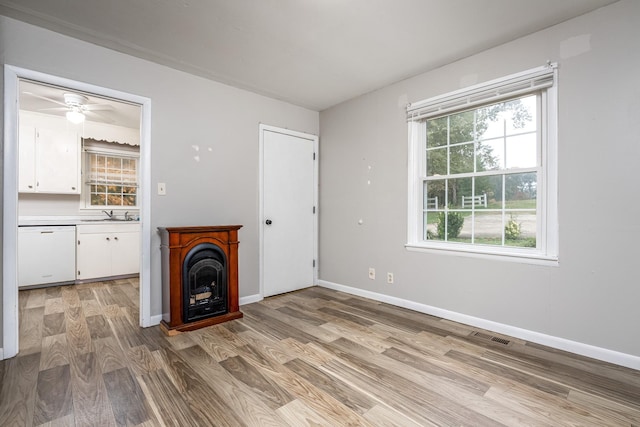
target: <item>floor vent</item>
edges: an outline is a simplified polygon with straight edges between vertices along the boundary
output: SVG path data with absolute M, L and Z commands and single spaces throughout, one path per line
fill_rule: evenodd
M 493 336 L 490 335 L 485 333 L 475 331 L 470 335 L 483 339 L 499 343 L 505 345 L 509 345 L 510 341 L 506 339 Z

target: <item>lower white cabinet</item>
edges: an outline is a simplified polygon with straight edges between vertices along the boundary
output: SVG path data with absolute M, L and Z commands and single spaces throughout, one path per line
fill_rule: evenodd
M 77 243 L 76 252 L 77 280 L 83 280 L 123 275 L 138 274 L 140 267 L 140 228 L 139 223 L 132 224 L 128 223 L 107 224 L 90 224 L 77 226 Z
M 48 284 L 52 283 L 71 282 L 77 278 L 75 270 L 76 264 L 76 247 L 75 243 L 76 233 L 74 226 L 35 226 L 31 227 L 18 227 L 18 287 Z

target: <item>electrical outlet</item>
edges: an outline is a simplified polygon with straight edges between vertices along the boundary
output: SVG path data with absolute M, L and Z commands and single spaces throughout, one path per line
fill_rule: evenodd
M 375 280 L 375 269 L 370 267 L 369 270 L 369 274 L 368 272 L 369 278 L 369 279 L 374 280 Z
M 166 195 L 166 184 L 164 183 L 158 183 L 158 192 L 157 190 L 158 195 Z
M 387 283 L 389 284 L 393 284 L 394 282 L 394 276 L 392 272 L 388 272 L 387 275 Z

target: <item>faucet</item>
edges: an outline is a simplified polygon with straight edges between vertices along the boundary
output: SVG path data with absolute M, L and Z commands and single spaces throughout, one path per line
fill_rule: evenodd
M 128 215 L 129 213 L 127 210 L 124 214 L 124 217 L 125 221 L 128 221 L 132 219 L 131 217 L 130 219 Z
M 113 210 L 109 211 L 103 210 L 102 212 L 106 214 L 109 218 L 110 219 L 114 218 L 113 217 Z

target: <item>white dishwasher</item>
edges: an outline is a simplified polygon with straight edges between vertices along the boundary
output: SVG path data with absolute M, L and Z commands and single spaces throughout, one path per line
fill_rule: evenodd
M 18 286 L 22 287 L 75 281 L 76 249 L 76 233 L 75 226 L 20 226 L 18 230 Z

